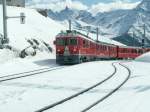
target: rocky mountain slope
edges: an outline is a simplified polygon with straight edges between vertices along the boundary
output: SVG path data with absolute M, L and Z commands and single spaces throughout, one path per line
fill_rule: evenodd
M 145 25 L 145 33 L 146 31 L 145 39 L 145 43 L 147 46 L 150 42 L 150 0 L 143 0 L 136 8 L 128 10 L 116 10 L 108 12 L 100 12 L 95 15 L 85 10 L 76 10 L 70 9 L 67 7 L 59 12 L 54 12 L 51 10 L 48 11 L 48 16 L 53 19 L 61 22 L 66 20 L 71 19 L 76 27 L 81 26 L 83 25 L 78 21 L 81 21 L 89 25 L 91 25 L 97 27 L 97 26 L 100 27 L 100 32 L 102 36 L 111 37 L 115 39 L 116 40 L 128 45 L 141 46 L 142 39 L 144 38 L 144 23 Z

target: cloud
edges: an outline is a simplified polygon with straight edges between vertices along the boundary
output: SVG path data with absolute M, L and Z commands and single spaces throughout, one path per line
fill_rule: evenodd
M 71 9 L 82 10 L 87 10 L 93 14 L 94 15 L 98 13 L 99 12 L 107 12 L 120 9 L 132 9 L 136 7 L 140 2 L 132 2 L 129 0 L 113 0 L 113 2 L 109 3 L 100 3 L 93 5 L 90 7 L 89 7 L 81 2 L 80 1 L 66 0 L 26 0 L 28 1 L 26 5 L 32 8 L 36 8 L 49 9 L 53 9 L 51 10 L 56 11 L 60 12 L 58 11 L 65 9 L 66 5 L 67 6 Z
M 80 2 L 79 1 L 65 0 L 31 0 L 33 1 L 29 1 L 26 5 L 32 8 L 37 8 L 52 9 L 54 11 L 59 11 L 63 9 L 65 9 L 66 5 L 67 6 L 72 9 L 80 10 L 84 10 L 88 9 L 88 7 Z
M 107 12 L 120 9 L 132 9 L 136 7 L 140 2 L 132 3 L 125 1 L 123 1 L 119 0 L 121 1 L 115 0 L 113 1 L 115 2 L 107 3 L 101 3 L 94 5 L 92 5 L 89 11 L 93 13 L 93 14 L 97 14 L 99 12 Z

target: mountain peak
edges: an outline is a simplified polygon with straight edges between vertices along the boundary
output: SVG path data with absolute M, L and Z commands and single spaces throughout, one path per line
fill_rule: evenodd
M 150 0 L 144 0 L 141 2 L 149 2 Z
M 144 0 L 139 4 L 138 8 L 141 8 L 145 10 L 149 10 L 150 12 L 150 0 Z
M 65 10 L 69 10 L 69 7 L 67 6 L 66 5 Z

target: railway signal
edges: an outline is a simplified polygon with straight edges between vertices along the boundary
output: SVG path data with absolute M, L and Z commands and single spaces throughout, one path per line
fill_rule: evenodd
M 20 22 L 21 24 L 25 24 L 25 13 L 20 13 Z
M 8 18 L 7 13 L 6 0 L 2 0 L 3 6 L 3 34 L 4 34 L 3 38 L 0 43 L 4 44 L 9 42 L 8 34 L 7 29 L 7 19 L 12 18 L 20 18 L 20 22 L 21 24 L 25 24 L 25 14 L 24 13 L 20 13 L 20 16 L 17 16 L 9 17 Z

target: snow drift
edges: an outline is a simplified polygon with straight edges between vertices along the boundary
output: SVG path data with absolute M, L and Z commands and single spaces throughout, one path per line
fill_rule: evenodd
M 136 58 L 135 61 L 145 62 L 149 62 L 150 64 L 150 52 L 148 52 Z
M 33 9 L 29 9 L 16 7 L 7 7 L 8 11 L 8 16 L 17 16 L 22 12 L 24 12 L 26 16 L 26 23 L 24 24 L 20 24 L 20 19 L 8 19 L 8 36 L 10 40 L 10 45 L 11 45 L 17 48 L 23 49 L 28 46 L 28 42 L 27 44 L 26 39 L 34 38 L 35 39 L 44 40 L 44 41 L 53 45 L 52 43 L 56 35 L 60 30 L 65 29 L 65 27 L 49 18 L 47 18 L 38 13 L 37 11 Z M 2 23 L 3 23 L 2 18 L 0 18 L 0 24 L 1 28 L 0 29 L 0 33 L 3 34 Z M 2 16 L 2 10 L 0 12 L 0 17 L 3 17 Z M 0 9 L 2 9 L 2 6 L 0 4 Z

